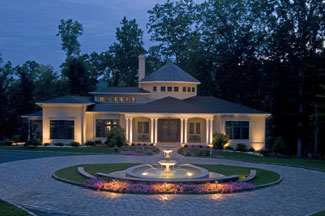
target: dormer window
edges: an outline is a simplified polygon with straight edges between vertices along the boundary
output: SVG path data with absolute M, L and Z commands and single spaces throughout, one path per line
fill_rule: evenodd
M 192 92 L 195 92 L 195 87 L 192 87 Z
M 106 102 L 110 102 L 110 98 L 111 99 L 108 95 L 106 98 Z
M 174 92 L 178 92 L 179 91 L 179 87 L 175 86 L 174 88 Z
M 100 102 L 104 102 L 104 97 L 102 96 L 100 96 L 99 99 Z
M 156 92 L 157 91 L 157 87 L 155 86 L 153 86 L 153 91 Z
M 183 87 L 183 92 L 186 92 L 186 87 Z
M 187 90 L 187 92 L 191 92 L 191 87 L 188 87 Z
M 167 89 L 168 92 L 171 92 L 172 91 L 172 87 L 170 86 L 168 86 Z
M 117 97 L 115 95 L 113 98 L 112 96 L 112 100 L 113 102 L 117 102 Z
M 133 95 L 131 98 L 131 102 L 135 102 L 136 100 L 136 99 Z
M 161 91 L 164 92 L 166 91 L 166 87 L 165 86 L 161 86 Z
M 124 101 L 127 102 L 129 102 L 129 97 L 127 96 L 128 97 L 124 97 Z
M 121 97 L 118 98 L 119 102 L 123 102 L 123 97 L 119 96 Z

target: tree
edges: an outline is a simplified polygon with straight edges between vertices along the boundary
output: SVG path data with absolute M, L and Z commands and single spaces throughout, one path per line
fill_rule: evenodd
M 66 53 L 67 58 L 71 57 L 72 56 L 78 56 L 80 53 L 80 44 L 78 40 L 78 37 L 82 35 L 83 31 L 83 29 L 82 24 L 81 24 L 77 21 L 72 22 L 74 21 L 71 19 L 65 20 L 61 19 L 61 23 L 58 27 L 59 31 L 56 36 L 61 36 L 61 44 L 62 48 Z
M 146 52 L 143 46 L 143 30 L 139 29 L 135 19 L 127 20 L 125 16 L 121 22 L 121 27 L 116 28 L 116 38 L 118 42 L 110 46 L 108 52 L 106 53 L 106 57 L 109 69 L 108 73 L 106 75 L 111 86 L 135 86 L 137 83 L 138 56 L 138 55 Z

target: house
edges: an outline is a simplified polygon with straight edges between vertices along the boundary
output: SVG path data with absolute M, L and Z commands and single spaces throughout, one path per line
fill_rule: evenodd
M 210 96 L 197 96 L 197 87 L 201 82 L 174 64 L 169 62 L 158 70 L 145 77 L 145 55 L 139 55 L 139 87 L 111 87 L 90 92 L 91 98 L 76 96 L 66 96 L 36 103 L 42 107 L 42 112 L 22 116 L 32 122 L 31 127 L 37 127 L 38 133 L 42 127 L 42 143 L 68 143 L 75 141 L 83 144 L 87 141 L 106 140 L 107 134 L 111 128 L 120 125 L 125 131 L 128 143 L 146 143 L 179 145 L 184 144 L 203 145 L 212 143 L 213 133 L 217 132 L 229 135 L 231 139 L 230 145 L 234 146 L 239 143 L 243 143 L 257 150 L 264 148 L 265 142 L 265 120 L 270 114 L 265 112 Z

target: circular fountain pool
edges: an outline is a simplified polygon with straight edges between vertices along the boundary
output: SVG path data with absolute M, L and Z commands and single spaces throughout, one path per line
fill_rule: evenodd
M 167 168 L 157 164 L 158 165 L 142 164 L 144 165 L 140 165 L 128 168 L 126 171 L 126 176 L 129 177 L 141 178 L 150 179 L 193 179 L 208 178 L 209 176 L 209 171 L 203 168 L 188 164 L 176 165 L 174 164 L 169 166 L 172 166 L 167 169 Z M 166 164 L 163 165 L 166 166 Z

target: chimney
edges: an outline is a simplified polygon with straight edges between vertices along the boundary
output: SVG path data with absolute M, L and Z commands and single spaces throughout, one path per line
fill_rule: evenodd
M 139 63 L 138 73 L 139 85 L 138 83 L 139 88 L 141 87 L 140 83 L 140 79 L 141 81 L 145 76 L 145 56 L 144 54 L 140 54 L 138 57 Z

